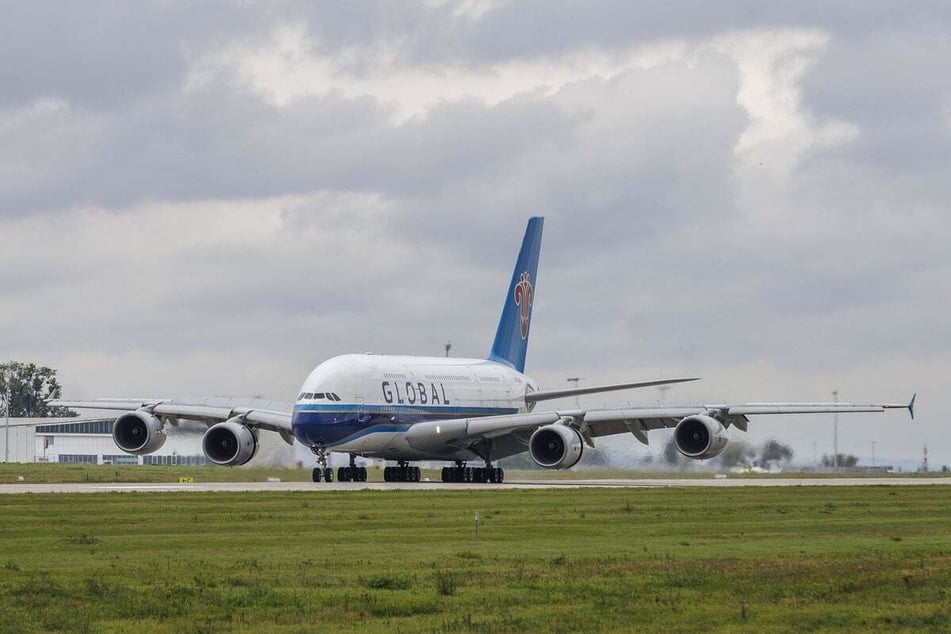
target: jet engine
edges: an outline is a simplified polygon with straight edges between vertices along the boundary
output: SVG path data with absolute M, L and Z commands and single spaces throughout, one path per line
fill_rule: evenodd
M 677 425 L 674 433 L 675 441 L 678 451 L 684 456 L 694 459 L 705 459 L 717 456 L 726 447 L 728 440 L 724 426 L 718 421 L 708 415 L 693 415 L 685 418 Z
M 144 409 L 126 413 L 118 417 L 114 423 L 112 435 L 116 446 L 125 452 L 138 455 L 149 454 L 158 450 L 165 444 L 166 436 L 162 422 L 156 417 Z
M 557 469 L 566 469 L 572 467 L 580 460 L 583 450 L 583 440 L 580 433 L 572 427 L 562 424 L 551 424 L 539 428 L 531 436 L 529 442 L 529 452 L 532 459 L 535 463 L 544 468 Z
M 202 446 L 205 457 L 211 462 L 223 466 L 239 466 L 247 463 L 256 453 L 258 446 L 258 442 L 255 432 L 243 424 L 234 420 L 230 420 L 211 426 L 203 436 Z

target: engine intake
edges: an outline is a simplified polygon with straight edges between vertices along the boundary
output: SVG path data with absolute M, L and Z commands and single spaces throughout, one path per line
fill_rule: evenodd
M 684 456 L 694 459 L 705 459 L 714 457 L 722 452 L 728 442 L 725 428 L 720 422 L 707 415 L 695 415 L 684 418 L 677 426 L 674 433 L 675 441 L 678 451 Z
M 529 441 L 529 452 L 532 459 L 535 463 L 544 468 L 555 469 L 567 469 L 578 463 L 582 456 L 583 450 L 583 440 L 579 432 L 572 427 L 561 424 L 550 424 L 537 429 L 532 435 Z
M 138 455 L 149 454 L 158 450 L 165 444 L 166 436 L 163 425 L 159 419 L 144 409 L 123 414 L 117 418 L 113 425 L 113 438 L 117 447 L 125 452 Z
M 255 433 L 249 428 L 243 424 L 234 420 L 229 420 L 215 425 L 209 428 L 203 437 L 202 446 L 205 457 L 212 463 L 224 466 L 238 466 L 246 464 L 256 453 L 258 446 L 258 441 Z

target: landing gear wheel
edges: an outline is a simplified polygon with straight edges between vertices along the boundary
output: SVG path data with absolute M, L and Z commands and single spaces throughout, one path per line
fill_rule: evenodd
M 349 482 L 353 480 L 351 472 L 351 468 L 347 467 L 340 467 L 337 471 L 337 480 L 340 482 Z
M 334 479 L 333 469 L 328 467 L 323 470 L 324 480 L 328 483 L 333 483 Z
M 417 482 L 421 481 L 421 469 L 418 467 L 410 466 L 404 463 L 394 467 L 384 467 L 384 482 Z M 366 474 L 364 468 L 362 475 L 365 482 Z
M 313 482 L 321 482 L 322 478 L 323 470 L 318 467 L 312 470 L 312 478 Z

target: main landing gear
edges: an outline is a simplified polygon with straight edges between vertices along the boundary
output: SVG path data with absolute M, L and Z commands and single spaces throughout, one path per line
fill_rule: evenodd
M 341 482 L 366 482 L 368 474 L 366 467 L 358 467 L 355 462 L 355 455 L 351 454 L 350 457 L 350 463 L 348 467 L 339 467 L 337 473 L 337 479 Z
M 442 482 L 461 483 L 494 483 L 501 484 L 504 480 L 504 469 L 488 465 L 485 467 L 468 467 L 462 462 L 456 462 L 455 467 L 443 467 L 441 477 Z
M 421 469 L 418 467 L 411 466 L 405 461 L 399 461 L 398 466 L 394 467 L 384 467 L 384 482 L 420 482 L 421 478 Z

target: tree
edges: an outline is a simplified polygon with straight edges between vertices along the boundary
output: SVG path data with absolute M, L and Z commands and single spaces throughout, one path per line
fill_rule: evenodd
M 767 465 L 768 463 L 790 461 L 793 455 L 793 451 L 791 447 L 771 438 L 763 446 L 760 456 L 760 461 L 763 466 Z
M 838 467 L 852 467 L 856 466 L 858 462 L 858 458 L 852 454 L 847 455 L 839 453 L 838 456 Z M 831 467 L 835 466 L 834 457 L 833 455 L 823 455 L 822 460 L 822 465 L 825 467 Z
M 62 407 L 50 407 L 47 402 L 61 397 L 61 387 L 56 377 L 56 370 L 46 367 L 40 367 L 35 364 L 11 361 L 0 365 L 0 398 L 4 405 L 4 413 L 8 413 L 10 417 L 62 417 L 77 416 L 77 413 Z

